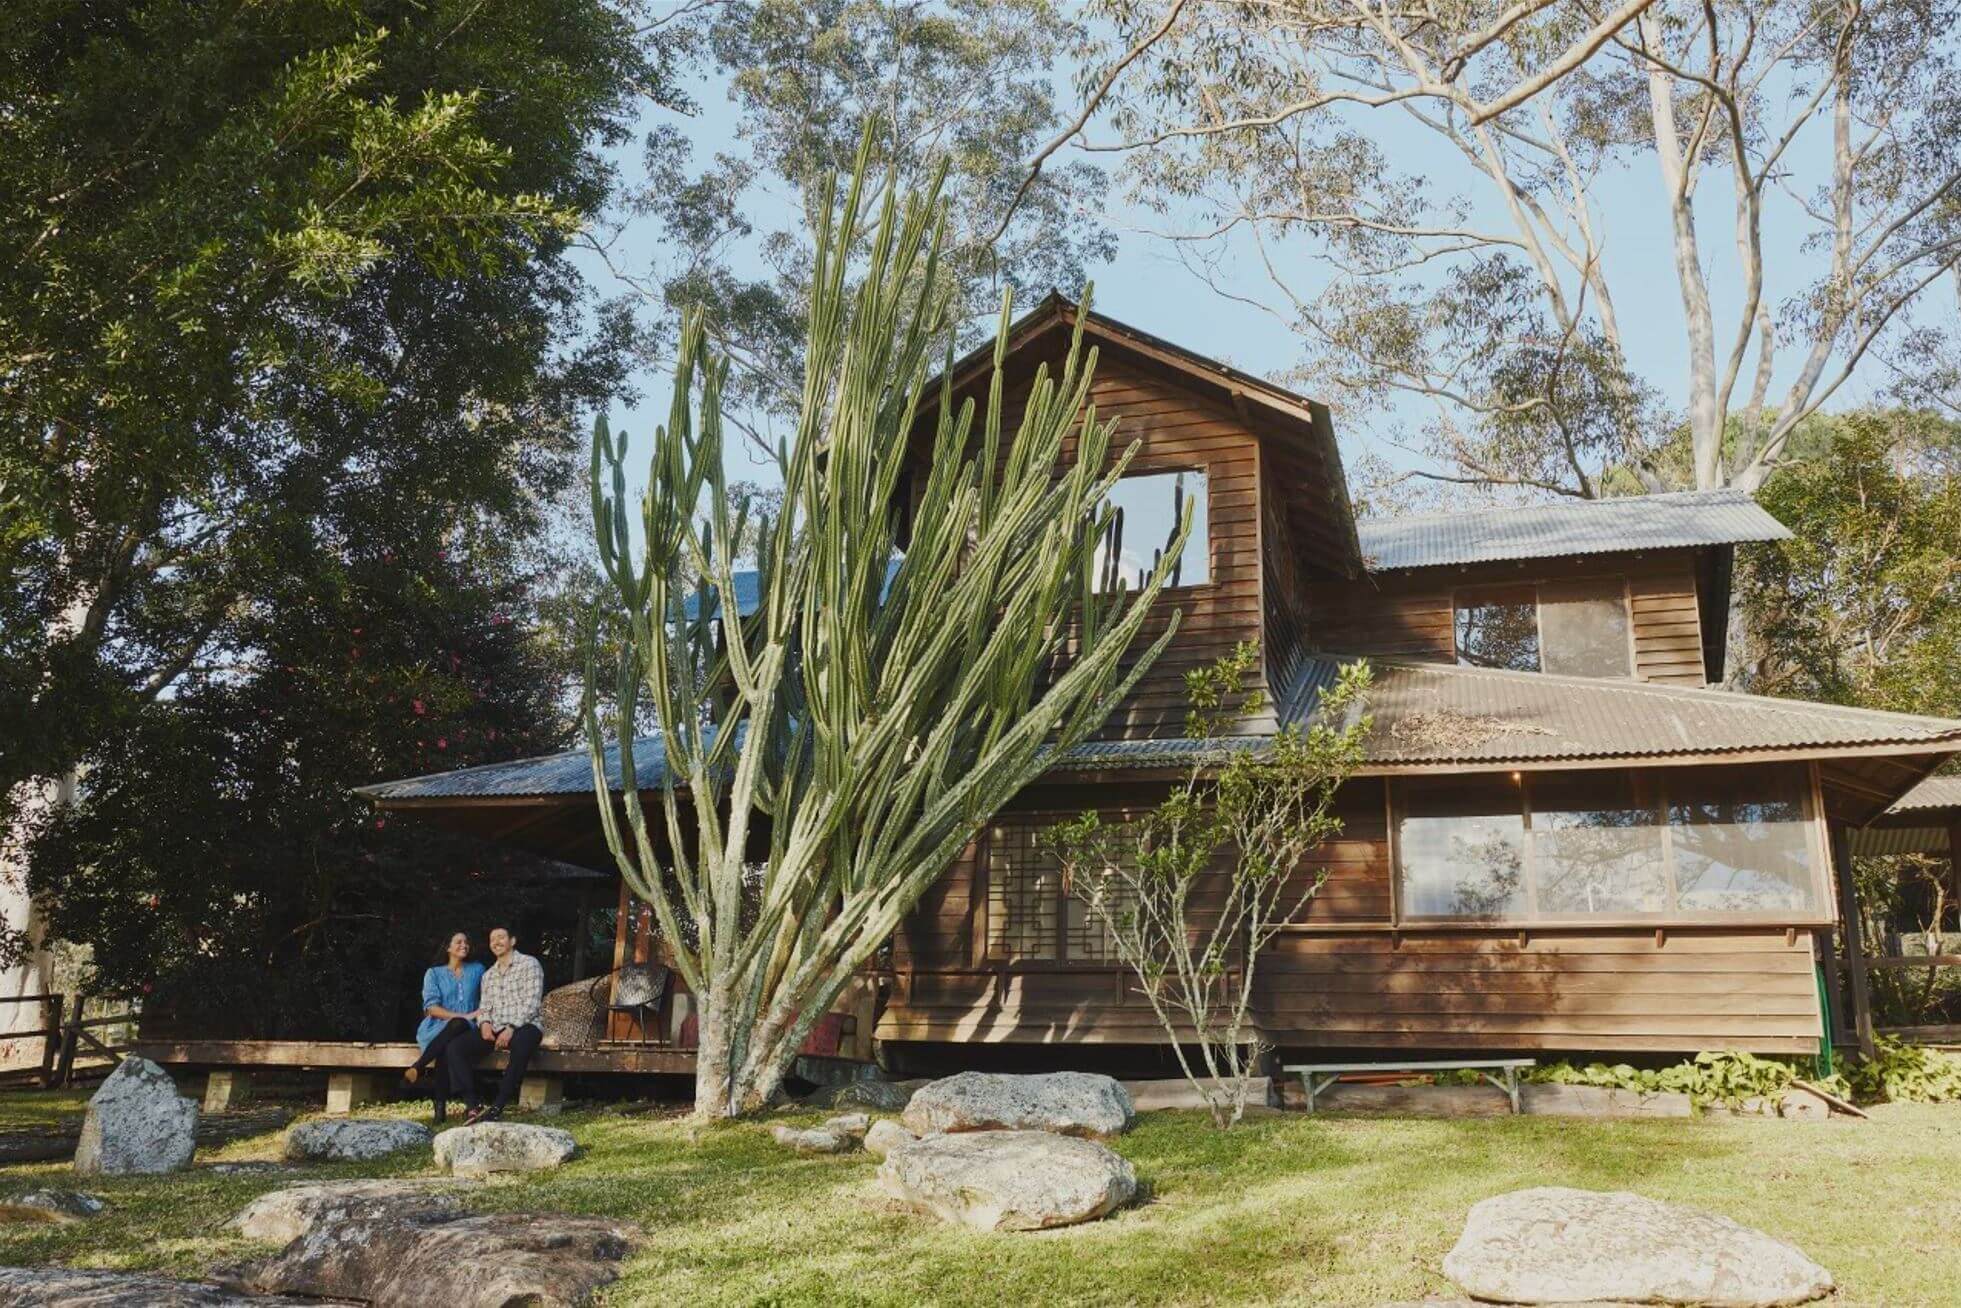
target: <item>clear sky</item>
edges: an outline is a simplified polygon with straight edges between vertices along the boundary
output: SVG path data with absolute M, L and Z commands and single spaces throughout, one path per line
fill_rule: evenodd
M 1155 215 L 1116 205 L 1109 218 L 1119 234 L 1118 256 L 1093 272 L 1097 308 L 1140 328 L 1258 375 L 1274 376 L 1301 362 L 1299 342 L 1272 313 L 1215 292 L 1180 263 L 1176 248 L 1151 232 L 1165 220 Z M 1606 232 L 1606 266 L 1633 366 L 1680 408 L 1686 356 L 1681 303 L 1658 176 L 1649 165 L 1606 178 L 1596 191 L 1596 216 Z M 1451 146 L 1392 111 L 1377 111 L 1362 120 L 1404 167 L 1427 176 L 1440 188 L 1466 191 L 1483 202 L 1473 216 L 1487 226 L 1505 226 L 1487 189 L 1465 186 L 1467 163 Z M 1742 291 L 1735 278 L 1733 199 L 1726 173 L 1708 173 L 1698 196 L 1699 231 L 1715 299 L 1719 339 L 1727 339 Z M 1776 306 L 1814 279 L 1824 252 L 1804 248 L 1806 233 L 1789 198 L 1780 196 L 1766 214 L 1768 295 Z M 692 118 L 649 107 L 644 124 L 679 123 L 692 142 L 697 162 L 736 144 L 737 117 L 720 79 L 700 78 L 691 86 L 699 111 Z M 1398 431 L 1428 416 L 1417 404 L 1399 405 L 1392 413 L 1343 414 L 1336 395 L 1316 395 L 1334 405 L 1347 460 L 1373 451 L 1401 468 L 1420 462 L 1395 444 Z M 670 392 L 663 375 L 651 372 L 638 378 L 639 400 L 614 406 L 610 419 L 634 435 L 636 452 L 666 409 Z M 1233 247 L 1215 274 L 1234 294 L 1276 306 L 1279 301 L 1249 241 Z M 659 262 L 659 232 L 648 219 L 620 234 L 611 256 L 623 268 L 640 275 Z M 1793 151 L 1789 190 L 1809 196 L 1821 174 L 1827 135 L 1817 127 L 1806 130 Z M 1317 289 L 1323 275 L 1306 249 L 1279 250 L 1279 268 L 1303 290 Z M 582 253 L 581 264 L 604 294 L 624 291 L 599 259 Z M 642 177 L 639 144 L 621 150 L 617 160 L 629 184 Z M 773 482 L 773 473 L 743 450 L 735 475 Z M 1829 407 L 1842 408 L 1866 396 L 1856 384 L 1841 391 Z M 1783 348 L 1780 375 L 1796 369 L 1797 349 Z M 762 193 L 757 206 L 789 206 L 786 196 Z M 1093 122 L 1091 139 L 1109 139 L 1109 130 Z

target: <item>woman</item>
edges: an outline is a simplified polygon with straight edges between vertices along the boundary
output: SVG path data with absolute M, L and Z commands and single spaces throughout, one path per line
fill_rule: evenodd
M 449 1042 L 480 1020 L 479 997 L 484 965 L 469 960 L 471 948 L 467 935 L 458 930 L 447 941 L 445 962 L 426 969 L 422 990 L 423 1016 L 415 1036 L 422 1052 L 415 1063 L 404 1072 L 404 1080 L 413 1086 L 425 1071 L 435 1066 Z M 446 1094 L 441 1075 L 431 1078 L 435 1122 L 441 1124 L 446 1118 Z

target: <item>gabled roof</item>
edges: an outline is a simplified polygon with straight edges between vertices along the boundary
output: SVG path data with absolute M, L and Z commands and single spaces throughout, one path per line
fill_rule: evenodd
M 1498 561 L 1720 545 L 1788 539 L 1792 533 L 1756 503 L 1746 491 L 1727 489 L 1647 495 L 1363 521 L 1357 527 L 1366 567 L 1375 571 Z
M 1961 775 L 1939 775 L 1925 779 L 1899 799 L 1887 812 L 1894 814 L 1953 808 L 1961 810 Z
M 1537 766 L 1746 761 L 1754 757 L 1820 757 L 1864 753 L 1934 753 L 1961 750 L 1961 721 L 1844 707 L 1725 691 L 1387 659 L 1368 657 L 1375 681 L 1368 705 L 1376 723 L 1367 755 L 1371 771 L 1430 769 L 1465 771 Z M 1281 702 L 1282 721 L 1312 721 L 1321 688 L 1330 684 L 1344 656 L 1321 654 L 1304 660 Z

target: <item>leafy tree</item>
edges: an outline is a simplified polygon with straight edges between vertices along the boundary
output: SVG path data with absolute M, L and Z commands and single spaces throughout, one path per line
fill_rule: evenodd
M 1301 870 L 1307 853 L 1342 830 L 1333 807 L 1338 790 L 1360 765 L 1371 721 L 1363 712 L 1371 677 L 1366 663 L 1346 666 L 1319 701 L 1320 722 L 1281 730 L 1258 752 L 1219 744 L 1198 755 L 1164 801 L 1135 818 L 1112 822 L 1093 810 L 1055 828 L 1048 839 L 1068 889 L 1106 933 L 1120 961 L 1137 974 L 1140 989 L 1169 1038 L 1182 1072 L 1199 1092 L 1218 1128 L 1229 1128 L 1243 1117 L 1252 1082 L 1269 1052 L 1250 1020 L 1260 954 L 1280 932 L 1299 919 L 1324 879 Z M 1257 647 L 1245 643 L 1213 665 L 1186 672 L 1190 738 L 1211 741 L 1257 704 L 1258 693 L 1244 691 L 1244 678 L 1257 664 Z
M 760 603 L 742 617 L 732 564 L 747 516 L 727 503 L 722 401 L 729 360 L 708 350 L 703 311 L 691 312 L 682 329 L 670 421 L 656 432 L 637 552 L 627 522 L 623 443 L 597 425 L 593 459 L 595 525 L 610 590 L 608 614 L 628 635 L 609 733 L 588 713 L 598 806 L 620 873 L 652 910 L 699 1008 L 696 1113 L 733 1117 L 765 1106 L 813 1024 L 992 814 L 1044 771 L 1051 756 L 1094 733 L 1177 628 L 1120 667 L 1180 550 L 1171 549 L 1138 591 L 1095 589 L 1096 545 L 1114 517 L 1106 495 L 1130 460 L 1085 405 L 1095 364 L 1077 338 L 1059 375 L 1038 372 L 1018 430 L 1004 434 L 1001 368 L 1009 308 L 1004 297 L 993 387 L 983 422 L 944 389 L 924 457 L 914 459 L 911 438 L 937 343 L 949 343 L 954 289 L 936 274 L 947 222 L 938 184 L 901 202 L 889 168 L 876 219 L 863 206 L 875 132 L 868 126 L 846 194 L 821 188 L 797 435 L 785 454 L 781 517 L 756 526 Z M 635 758 L 636 706 L 645 702 L 661 729 L 656 759 Z M 603 752 L 608 733 L 621 744 L 624 824 L 609 789 Z M 710 580 L 690 610 L 682 582 L 690 575 Z M 1077 462 L 1058 472 L 1065 434 L 1074 433 Z M 660 795 L 650 815 L 639 791 L 643 784 Z
M 824 217 L 814 209 L 825 177 L 852 164 L 861 123 L 875 117 L 883 123 L 881 166 L 905 178 L 922 179 L 932 159 L 947 164 L 948 240 L 936 272 L 954 293 L 953 316 L 965 334 L 979 330 L 998 305 L 1002 287 L 1039 293 L 1084 282 L 1086 268 L 1114 253 L 1114 240 L 1101 218 L 1104 181 L 1101 171 L 1082 161 L 1048 170 L 1020 196 L 1021 161 L 1056 127 L 1052 78 L 1087 38 L 1074 7 L 1058 0 L 966 0 L 894 4 L 886 0 L 736 0 L 707 8 L 690 29 L 725 80 L 738 117 L 738 145 L 707 160 L 695 160 L 681 130 L 662 126 L 648 136 L 640 217 L 658 223 L 667 256 L 651 269 L 617 268 L 652 301 L 673 314 L 703 305 L 710 335 L 732 364 L 725 400 L 731 419 L 758 433 L 768 417 L 793 417 L 802 396 L 801 353 L 816 257 L 810 237 Z M 758 277 L 743 269 L 758 254 L 769 270 Z
M 1400 402 L 1434 415 L 1407 436 L 1435 481 L 1575 496 L 1734 485 L 1753 490 L 1789 453 L 1788 438 L 1852 377 L 1890 363 L 1953 398 L 1954 332 L 1916 312 L 1961 258 L 1953 138 L 1961 104 L 1955 7 L 1939 0 L 1903 3 L 1644 0 L 1604 7 L 1553 0 L 1403 8 L 1311 0 L 1257 6 L 1210 0 L 1171 5 L 1105 0 L 1115 50 L 1141 51 L 1113 90 L 1115 136 L 1088 145 L 1124 157 L 1129 194 L 1181 219 L 1164 233 L 1203 275 L 1241 253 L 1271 275 L 1270 308 L 1304 343 L 1303 370 L 1361 407 Z M 1680 289 L 1682 373 L 1659 380 L 1638 373 L 1617 297 L 1622 277 L 1655 277 Z M 1679 466 L 1656 458 L 1653 435 L 1673 426 L 1673 414 L 1689 429 L 1690 457 Z M 1609 204 L 1606 182 L 1646 178 L 1656 204 Z M 1779 304 L 1765 271 L 1779 262 L 1802 271 L 1798 291 Z M 1412 130 L 1431 146 L 1413 168 L 1393 143 Z M 1739 288 L 1731 306 L 1710 292 L 1723 283 Z

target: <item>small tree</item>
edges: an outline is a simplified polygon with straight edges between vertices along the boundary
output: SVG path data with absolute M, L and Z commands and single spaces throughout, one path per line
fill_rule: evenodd
M 1255 1073 L 1269 1048 L 1251 1020 L 1258 955 L 1281 929 L 1298 920 L 1325 877 L 1302 869 L 1306 854 L 1342 829 L 1332 810 L 1336 792 L 1358 767 L 1371 722 L 1363 710 L 1371 675 L 1366 663 L 1347 664 L 1321 698 L 1319 720 L 1308 727 L 1288 726 L 1254 749 L 1221 734 L 1234 719 L 1259 708 L 1257 693 L 1242 688 L 1259 655 L 1250 643 L 1214 664 L 1185 674 L 1192 705 L 1187 735 L 1212 742 L 1163 802 L 1136 819 L 1112 823 L 1093 811 L 1060 826 L 1049 837 L 1069 893 L 1081 900 L 1107 933 L 1120 960 L 1135 972 L 1151 1008 L 1169 1036 L 1181 1069 L 1207 1103 L 1215 1125 L 1226 1129 L 1241 1119 Z
M 766 1105 L 812 1026 L 982 825 L 1063 750 L 1095 732 L 1169 639 L 1177 622 L 1126 669 L 1121 665 L 1179 550 L 1174 548 L 1134 593 L 1095 587 L 1095 546 L 1112 519 L 1107 494 L 1132 455 L 1110 453 L 1111 427 L 1085 408 L 1096 358 L 1074 339 L 1059 377 L 1037 371 L 1018 432 L 1003 439 L 1004 301 L 988 414 L 977 432 L 972 401 L 953 406 L 950 345 L 931 442 L 917 459 L 911 443 L 935 343 L 949 332 L 949 289 L 935 273 L 944 229 L 938 183 L 901 203 L 889 181 L 868 246 L 860 202 L 873 139 L 868 129 L 841 206 L 827 181 L 820 196 L 801 412 L 782 462 L 781 516 L 756 522 L 726 494 L 721 397 L 728 361 L 709 352 L 699 310 L 684 321 L 670 422 L 656 431 L 638 565 L 632 561 L 620 443 L 599 423 L 593 452 L 594 504 L 602 562 L 625 637 L 612 710 L 624 795 L 611 798 L 593 673 L 589 673 L 588 726 L 604 832 L 625 880 L 649 905 L 699 1008 L 696 1114 L 734 1117 Z M 632 738 L 642 702 L 659 725 L 659 779 L 645 772 Z M 745 614 L 732 563 L 746 542 L 759 574 Z M 639 793 L 644 783 L 661 796 L 651 819 Z

